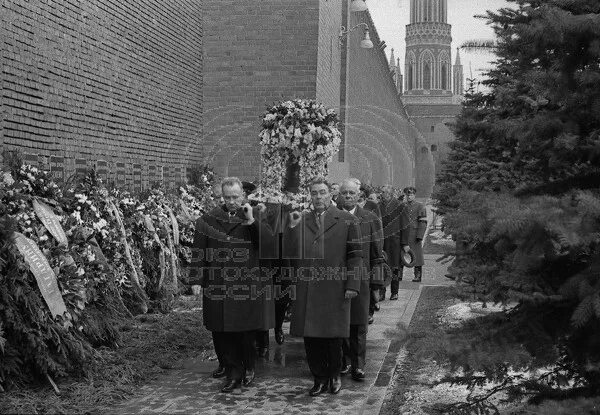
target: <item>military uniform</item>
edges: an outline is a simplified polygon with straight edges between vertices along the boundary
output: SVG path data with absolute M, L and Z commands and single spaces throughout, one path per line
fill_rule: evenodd
M 424 264 L 424 259 L 422 241 L 425 235 L 427 223 L 427 215 L 425 206 L 421 203 L 416 201 L 409 201 L 404 204 L 402 214 L 407 219 L 408 226 L 401 231 L 407 234 L 406 239 L 410 248 L 414 255 L 415 281 L 420 281 L 422 274 L 422 267 Z M 401 273 L 403 268 L 401 267 Z

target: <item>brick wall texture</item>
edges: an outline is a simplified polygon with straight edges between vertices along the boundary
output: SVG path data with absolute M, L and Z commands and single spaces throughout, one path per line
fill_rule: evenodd
M 361 26 L 348 35 L 348 45 L 346 129 L 345 133 L 346 141 L 345 157 L 350 165 L 350 174 L 359 178 L 363 182 L 378 185 L 389 184 L 399 187 L 417 184 L 419 198 L 430 195 L 433 184 L 433 160 L 429 152 L 425 153 L 417 151 L 426 145 L 422 136 L 409 120 L 395 86 L 384 51 L 379 47 L 380 40 L 368 11 L 362 13 L 350 13 L 348 27 L 352 28 L 361 23 L 365 23 L 371 28 L 370 36 L 374 45 L 372 49 L 360 49 L 360 42 L 364 37 L 364 31 Z
M 18 148 L 27 154 L 28 160 L 52 168 L 57 176 L 72 174 L 75 170 L 95 166 L 111 180 L 136 187 L 147 186 L 151 180 L 163 180 L 168 183 L 179 181 L 185 167 L 201 162 L 200 143 L 202 135 L 202 17 L 201 2 L 192 0 L 89 0 L 85 1 L 71 0 L 3 0 L 0 7 L 1 60 L 2 133 L 0 140 L 3 149 Z
M 204 100 L 205 140 L 209 163 L 215 166 L 220 174 L 234 175 L 253 180 L 258 179 L 260 174 L 260 150 L 258 134 L 261 128 L 261 116 L 268 106 L 282 100 L 317 97 L 317 73 L 328 72 L 329 58 L 326 53 L 319 56 L 319 46 L 327 41 L 319 38 L 320 8 L 326 13 L 336 1 L 325 2 L 317 0 L 205 0 L 205 26 L 204 49 L 205 75 Z M 335 103 L 335 88 L 331 86 L 321 97 Z
M 299 98 L 317 99 L 343 116 L 344 146 L 338 158 L 351 174 L 376 185 L 389 183 L 400 187 L 417 183 L 421 194 L 429 194 L 433 179 L 432 154 L 420 151 L 427 143 L 410 122 L 400 101 L 373 23 L 368 12 L 348 13 L 348 0 L 91 0 L 83 2 L 76 0 L 3 0 L 1 4 L 2 79 L 1 141 L 2 149 L 20 148 L 25 154 L 28 162 L 50 168 L 57 177 L 64 177 L 92 166 L 113 183 L 139 190 L 156 181 L 173 184 L 183 179 L 186 167 L 207 162 L 223 175 L 235 175 L 247 180 L 260 180 L 259 135 L 263 111 L 277 101 Z M 366 51 L 358 46 L 364 32 L 360 28 L 350 33 L 342 45 L 337 41 L 341 25 L 352 27 L 361 21 L 369 24 L 375 48 Z

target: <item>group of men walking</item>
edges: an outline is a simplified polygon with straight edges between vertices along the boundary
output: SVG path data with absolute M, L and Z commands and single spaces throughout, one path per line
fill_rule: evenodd
M 390 300 L 397 299 L 398 287 L 404 265 L 415 265 L 415 281 L 420 281 L 423 262 L 421 242 L 425 234 L 426 215 L 424 206 L 414 200 L 415 188 L 406 188 L 407 202 L 402 204 L 393 197 L 389 187 L 384 189 L 383 200 L 377 209 L 359 205 L 360 182 L 353 178 L 341 183 L 334 202 L 329 182 L 322 178 L 316 178 L 309 184 L 311 203 L 310 210 L 282 212 L 279 205 L 266 206 L 262 204 L 253 207 L 245 199 L 243 182 L 236 178 L 225 178 L 221 185 L 223 205 L 202 216 L 196 224 L 190 280 L 199 282 L 203 289 L 203 324 L 211 331 L 219 366 L 213 373 L 213 377 L 227 377 L 221 392 L 230 392 L 239 386 L 252 384 L 255 375 L 256 341 L 263 344 L 258 349 L 264 354 L 264 332 L 274 327 L 277 344 L 284 343 L 282 324 L 286 305 L 291 302 L 290 335 L 303 337 L 307 362 L 315 383 L 308 393 L 313 397 L 328 391 L 337 394 L 342 387 L 341 374 L 349 373 L 356 382 L 365 379 L 366 340 L 369 323 L 378 300 L 385 297 L 387 274 L 392 280 Z M 407 264 L 404 253 L 412 259 Z

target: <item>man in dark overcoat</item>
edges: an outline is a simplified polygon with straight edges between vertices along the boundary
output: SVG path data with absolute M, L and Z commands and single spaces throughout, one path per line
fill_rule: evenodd
M 343 209 L 356 217 L 360 226 L 363 267 L 368 278 L 362 278 L 359 295 L 351 300 L 350 335 L 343 343 L 344 364 L 341 372 L 348 372 L 347 364 L 351 364 L 351 377 L 357 381 L 362 381 L 365 377 L 366 344 L 370 310 L 370 290 L 384 286 L 383 271 L 383 234 L 381 220 L 372 212 L 357 206 L 360 190 L 354 181 L 349 179 L 342 182 L 338 199 Z
M 265 276 L 259 266 L 261 233 L 267 233 L 264 221 L 255 220 L 252 208 L 245 200 L 240 180 L 236 178 L 225 178 L 222 183 L 222 197 L 225 203 L 199 218 L 196 225 L 193 249 L 192 278 L 199 278 L 203 291 L 203 321 L 206 328 L 212 332 L 215 350 L 227 377 L 227 381 L 221 390 L 225 392 L 231 392 L 242 383 L 249 385 L 254 378 L 255 361 L 254 334 L 256 330 L 267 330 L 274 326 L 274 308 L 271 275 Z
M 422 274 L 422 268 L 424 264 L 424 258 L 422 242 L 425 235 L 427 224 L 427 215 L 425 206 L 421 203 L 415 200 L 416 195 L 416 191 L 415 187 L 408 187 L 403 190 L 406 197 L 406 201 L 403 207 L 403 214 L 407 219 L 407 226 L 404 232 L 409 246 L 414 256 L 413 267 L 414 265 L 414 275 L 413 282 L 421 282 Z M 402 276 L 403 269 L 401 266 L 400 271 L 400 276 Z
M 313 209 L 301 213 L 293 211 L 290 215 L 290 224 L 286 230 L 284 251 L 295 269 L 295 296 L 291 317 L 290 335 L 303 337 L 308 365 L 314 377 L 314 384 L 309 393 L 312 397 L 319 395 L 328 390 L 335 395 L 341 389 L 342 341 L 350 335 L 350 300 L 358 295 L 361 283 L 362 251 L 360 244 L 360 231 L 355 219 L 352 215 L 337 208 L 331 201 L 329 185 L 324 178 L 316 178 L 311 183 L 309 187 Z
M 393 270 L 393 275 L 390 287 L 391 294 L 390 300 L 398 300 L 399 282 L 402 278 L 400 271 L 402 263 L 400 258 L 403 248 L 408 245 L 407 233 L 402 231 L 407 227 L 407 219 L 403 212 L 401 203 L 394 197 L 392 187 L 388 185 L 383 187 L 382 196 L 382 200 L 380 205 L 384 237 L 384 250 L 387 254 L 388 266 Z M 385 300 L 386 288 L 383 287 L 380 291 L 380 300 Z

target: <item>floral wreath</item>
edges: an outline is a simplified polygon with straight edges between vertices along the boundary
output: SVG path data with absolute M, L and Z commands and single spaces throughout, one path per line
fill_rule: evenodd
M 338 150 L 341 142 L 341 133 L 338 128 L 339 119 L 334 110 L 325 108 L 322 104 L 310 99 L 297 99 L 281 102 L 268 109 L 262 119 L 262 130 L 260 134 L 262 168 L 261 191 L 255 195 L 255 200 L 279 202 L 294 205 L 307 205 L 308 195 L 302 194 L 281 193 L 286 166 L 290 162 L 297 162 L 300 168 L 300 188 L 305 189 L 312 178 L 319 176 L 327 176 L 328 171 L 327 164 Z

